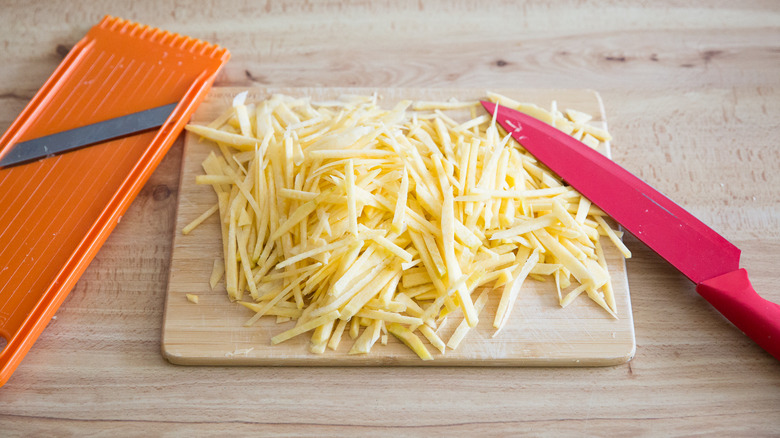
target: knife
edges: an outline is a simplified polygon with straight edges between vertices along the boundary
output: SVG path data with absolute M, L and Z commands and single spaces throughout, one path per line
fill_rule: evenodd
M 548 124 L 518 111 L 489 102 L 481 101 L 484 107 L 496 120 L 524 148 L 653 250 L 670 263 L 696 284 L 696 291 L 739 329 L 774 357 L 780 361 L 780 306 L 760 297 L 753 288 L 744 269 L 739 268 L 740 250 L 723 237 L 658 191 L 592 148 Z
M 0 160 L 0 168 L 8 167 L 33 161 L 94 144 L 159 127 L 163 125 L 178 104 L 177 102 L 137 112 L 69 130 L 60 132 L 15 144 Z

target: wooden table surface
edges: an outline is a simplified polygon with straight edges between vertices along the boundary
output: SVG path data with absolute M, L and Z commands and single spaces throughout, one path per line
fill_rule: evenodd
M 70 49 L 106 13 L 222 44 L 233 56 L 216 85 L 529 88 L 593 88 L 601 93 L 613 135 L 613 159 L 666 193 L 743 250 L 742 265 L 749 270 L 755 288 L 766 298 L 780 303 L 780 171 L 780 4 L 774 1 L 649 2 L 644 6 L 599 1 L 502 1 L 382 2 L 357 1 L 177 2 L 26 2 L 5 0 L 0 8 L 0 129 L 7 128 Z M 327 435 L 626 435 L 774 435 L 780 432 L 780 363 L 747 339 L 697 295 L 691 282 L 632 237 L 625 239 L 634 256 L 627 264 L 637 338 L 637 356 L 625 365 L 601 368 L 322 368 L 185 367 L 168 364 L 160 354 L 160 331 L 170 256 L 182 146 L 179 139 L 9 382 L 0 389 L 0 435 L 225 435 L 230 431 L 242 434 Z

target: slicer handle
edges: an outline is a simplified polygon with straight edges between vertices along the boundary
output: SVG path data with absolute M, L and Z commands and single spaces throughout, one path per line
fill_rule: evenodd
M 744 269 L 740 269 L 702 282 L 696 286 L 697 292 L 746 335 L 777 359 L 780 360 L 780 305 L 764 299 L 757 294 L 753 288 Z

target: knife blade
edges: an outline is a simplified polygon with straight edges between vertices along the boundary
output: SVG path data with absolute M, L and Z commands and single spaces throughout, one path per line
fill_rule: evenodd
M 773 356 L 780 360 L 780 306 L 759 296 L 752 287 L 745 270 L 739 268 L 740 249 L 667 197 L 597 151 L 551 125 L 515 110 L 483 100 L 482 105 L 521 146 L 624 227 L 628 231 L 669 262 L 695 283 L 697 292 L 738 328 Z
M 170 104 L 133 113 L 84 126 L 22 142 L 16 143 L 0 160 L 0 168 L 8 167 L 21 164 L 73 150 L 90 145 L 159 127 L 163 125 L 178 104 L 178 101 Z

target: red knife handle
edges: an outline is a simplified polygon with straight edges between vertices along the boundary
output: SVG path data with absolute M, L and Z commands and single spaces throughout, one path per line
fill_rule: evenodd
M 696 286 L 697 292 L 710 303 L 723 315 L 751 339 L 777 359 L 780 360 L 780 305 L 764 299 L 757 294 L 753 288 L 744 269 L 740 269 L 702 282 Z

